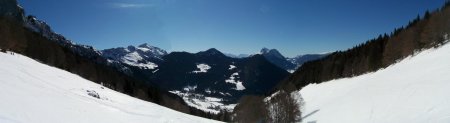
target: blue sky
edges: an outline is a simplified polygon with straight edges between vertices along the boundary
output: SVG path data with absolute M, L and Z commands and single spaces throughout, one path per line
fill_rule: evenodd
M 249 54 L 258 52 L 262 47 L 275 48 L 285 55 L 291 57 L 299 54 L 314 53 L 320 53 L 338 50 L 345 50 L 385 32 L 390 32 L 395 28 L 405 25 L 412 19 L 428 10 L 434 10 L 442 6 L 445 0 L 303 0 L 18 0 L 25 9 L 27 14 L 32 14 L 45 21 L 57 32 L 78 43 L 91 45 L 98 49 L 102 49 L 147 43 L 171 51 L 181 51 L 196 52 L 212 48 L 216 48 L 226 53 L 238 54 L 242 53 Z

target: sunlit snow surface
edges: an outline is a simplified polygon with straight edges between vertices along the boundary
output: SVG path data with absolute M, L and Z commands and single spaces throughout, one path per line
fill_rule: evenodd
M 226 84 L 227 83 L 235 84 L 236 86 L 236 88 L 233 88 L 233 89 L 241 91 L 241 90 L 245 90 L 246 88 L 243 86 L 242 81 L 236 79 L 240 78 L 239 77 L 239 73 L 237 72 L 233 73 L 232 75 L 230 75 L 229 79 L 225 80 Z
M 375 72 L 352 78 L 347 78 L 329 81 L 321 84 L 311 84 L 299 91 L 305 100 L 305 106 L 303 112 L 304 122 L 307 123 L 400 123 L 450 123 L 450 43 L 436 49 L 426 50 L 414 56 L 405 59 L 385 69 Z
M 198 69 L 198 70 L 193 71 L 193 73 L 205 73 L 210 69 L 212 68 L 208 65 L 206 64 L 198 64 L 196 65 Z
M 124 56 L 123 60 L 122 58 L 122 62 L 123 62 L 129 65 L 139 67 L 145 69 L 154 69 L 158 67 L 159 66 L 154 63 L 151 62 L 141 63 L 139 61 L 144 59 L 138 54 L 140 53 L 135 52 L 131 52 L 133 53 L 130 53 Z
M 216 122 L 211 120 L 185 114 L 151 103 L 140 100 L 117 92 L 101 86 L 68 72 L 42 64 L 33 60 L 18 54 L 13 55 L 0 52 L 0 123 L 142 123 L 152 123 L 159 122 L 163 123 L 170 122 L 180 123 L 191 122 L 195 123 L 204 122 Z M 99 98 L 89 96 L 98 94 Z
M 229 65 L 229 70 L 232 70 L 236 68 L 236 66 L 234 65 Z
M 209 97 L 201 94 L 198 94 L 187 91 L 186 90 L 182 91 L 172 90 L 174 91 L 168 91 L 181 97 L 188 105 L 204 111 L 216 114 L 218 113 L 222 110 L 232 111 L 236 105 L 237 104 L 225 104 L 221 101 L 224 101 L 220 98 L 213 97 Z
M 222 110 L 232 111 L 236 105 L 237 104 L 224 104 L 223 102 L 224 100 L 220 98 L 216 97 L 212 97 L 206 96 L 202 94 L 194 93 L 197 88 L 196 84 L 195 86 L 188 86 L 184 87 L 182 91 L 175 90 L 169 91 L 169 92 L 177 95 L 181 97 L 188 105 L 204 111 L 216 114 L 220 112 Z M 232 95 L 228 93 L 218 92 L 214 91 L 216 90 L 211 90 L 208 88 L 204 90 L 204 91 L 209 94 L 214 93 L 218 93 L 224 96 L 232 96 Z

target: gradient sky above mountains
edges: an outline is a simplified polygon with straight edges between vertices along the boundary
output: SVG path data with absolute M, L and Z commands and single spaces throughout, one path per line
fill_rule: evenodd
M 275 48 L 285 55 L 291 57 L 299 54 L 312 53 L 320 53 L 338 50 L 345 50 L 385 32 L 389 33 L 395 28 L 405 25 L 419 14 L 423 14 L 427 10 L 434 10 L 442 6 L 445 0 L 332 0 L 191 0 L 18 0 L 25 9 L 27 14 L 32 14 L 45 21 L 57 32 L 78 43 L 91 45 L 98 49 L 117 47 L 147 43 L 171 51 L 181 51 L 196 52 L 212 48 L 216 48 L 226 53 L 239 54 L 243 53 L 248 54 L 259 52 L 262 47 Z

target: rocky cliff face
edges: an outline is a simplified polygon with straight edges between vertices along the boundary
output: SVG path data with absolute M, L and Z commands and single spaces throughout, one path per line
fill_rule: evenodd
M 25 20 L 24 14 L 24 10 L 18 4 L 16 0 L 1 0 L 0 3 L 1 7 L 0 8 L 0 16 L 3 17 L 7 17 L 13 19 L 17 21 L 22 22 Z

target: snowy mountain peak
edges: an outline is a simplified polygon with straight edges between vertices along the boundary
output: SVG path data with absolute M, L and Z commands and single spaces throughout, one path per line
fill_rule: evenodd
M 117 49 L 118 50 L 123 49 L 127 51 L 125 52 L 138 52 L 145 55 L 154 56 L 154 55 L 159 56 L 167 55 L 168 53 L 164 50 L 160 48 L 153 46 L 150 45 L 146 43 L 136 46 L 131 45 L 127 46 L 127 48 L 126 49 L 121 47 L 115 48 L 111 48 L 113 49 Z M 107 50 L 111 50 L 112 49 L 107 49 Z
M 144 44 L 138 45 L 138 47 L 147 48 L 157 48 L 153 46 L 152 46 L 147 43 L 142 43 Z
M 140 45 L 139 44 L 137 48 L 142 51 L 148 53 L 160 55 L 161 56 L 169 54 L 164 50 L 160 48 L 153 46 L 149 45 L 146 43 Z
M 103 56 L 104 57 L 108 59 L 116 61 L 127 64 L 133 66 L 135 66 L 147 69 L 154 69 L 159 66 L 156 64 L 164 59 L 162 59 L 162 56 L 167 55 L 166 51 L 157 47 L 151 46 L 146 43 L 142 44 L 137 46 L 137 47 L 131 45 L 125 48 L 122 47 L 107 49 L 101 51 Z

